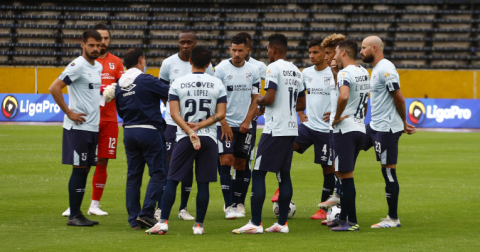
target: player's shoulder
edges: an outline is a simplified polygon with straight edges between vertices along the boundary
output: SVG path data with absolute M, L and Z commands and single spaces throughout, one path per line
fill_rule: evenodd
M 395 69 L 395 65 L 392 62 L 387 59 L 383 59 L 379 61 L 375 67 L 376 68 L 378 67 L 380 69 L 391 68 Z
M 305 74 L 313 73 L 315 70 L 315 66 L 309 66 L 311 67 L 307 67 L 302 70 L 302 73 Z
M 254 72 L 258 73 L 258 68 L 255 64 L 245 61 L 245 65 L 248 70 Z
M 83 56 L 80 56 L 76 58 L 70 62 L 67 66 L 68 67 L 73 67 L 80 68 L 87 62 L 84 58 Z M 94 62 L 98 63 L 97 61 Z
M 164 60 L 163 59 L 162 66 L 164 66 L 169 65 L 174 63 L 175 62 L 178 57 L 179 59 L 178 53 L 176 54 L 174 54 L 170 56 Z

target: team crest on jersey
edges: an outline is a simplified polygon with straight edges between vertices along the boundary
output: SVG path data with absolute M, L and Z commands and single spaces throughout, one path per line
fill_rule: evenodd
M 75 66 L 75 63 L 71 63 L 70 66 L 73 66 L 71 67 Z
M 246 79 L 248 82 L 252 81 L 252 74 L 250 73 L 246 73 Z
M 109 65 L 110 69 L 114 70 L 115 68 L 114 63 L 109 63 Z
M 330 79 L 332 78 L 328 77 L 324 77 L 324 85 L 327 85 L 327 87 L 330 83 Z
M 121 90 L 124 91 L 128 92 L 132 90 L 136 85 L 137 84 L 132 84 L 126 87 L 122 87 Z

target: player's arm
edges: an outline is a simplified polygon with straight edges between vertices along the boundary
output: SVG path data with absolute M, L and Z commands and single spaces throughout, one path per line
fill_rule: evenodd
M 276 94 L 277 87 L 278 87 L 277 83 L 279 83 L 278 73 L 278 69 L 275 67 L 273 67 L 269 69 L 268 68 L 265 82 L 265 86 L 264 88 L 266 92 L 265 96 L 259 96 L 257 99 L 257 104 L 261 106 L 268 106 L 274 103 Z
M 240 130 L 239 131 L 240 133 L 244 133 L 248 132 L 251 121 L 256 117 L 258 104 L 257 103 L 257 99 L 259 95 L 260 94 L 252 94 L 251 97 L 251 103 L 246 117 L 244 121 L 240 126 Z
M 300 112 L 299 113 L 304 111 L 306 107 L 306 104 L 305 91 L 303 91 L 298 94 L 296 105 L 296 111 Z
M 177 100 L 169 100 L 171 115 L 172 118 L 179 127 L 181 127 L 184 132 L 186 132 L 190 139 L 195 149 L 198 150 L 201 148 L 201 145 L 199 137 L 196 134 L 194 130 L 190 128 L 183 118 L 179 113 L 180 109 L 179 101 Z
M 405 99 L 402 93 L 401 93 L 400 89 L 398 89 L 390 93 L 391 95 L 394 101 L 394 102 L 396 109 L 400 116 L 404 124 L 404 132 L 408 134 L 412 134 L 416 132 L 416 127 L 407 123 L 406 118 L 406 112 Z
M 66 87 L 67 85 L 65 82 L 57 78 L 54 81 L 49 88 L 49 90 L 53 97 L 55 101 L 61 109 L 67 116 L 70 120 L 74 121 L 76 125 L 81 124 L 87 120 L 82 116 L 88 116 L 84 113 L 76 113 L 70 109 L 63 98 L 62 89 Z

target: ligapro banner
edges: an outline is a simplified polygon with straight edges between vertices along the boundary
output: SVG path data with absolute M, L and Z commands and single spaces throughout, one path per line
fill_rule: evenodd
M 419 128 L 480 128 L 480 100 L 470 99 L 406 99 L 407 121 Z M 2 101 L 2 114 L 0 117 L 0 121 L 19 121 L 42 122 L 63 122 L 64 114 L 56 103 L 50 94 L 0 94 L 0 101 Z M 366 117 L 365 123 L 370 122 L 370 107 Z M 263 116 L 258 119 L 258 124 L 264 124 Z M 68 94 L 63 94 L 65 101 L 68 105 Z M 165 113 L 165 108 L 162 103 L 161 108 L 163 116 Z M 119 122 L 123 122 L 119 117 Z

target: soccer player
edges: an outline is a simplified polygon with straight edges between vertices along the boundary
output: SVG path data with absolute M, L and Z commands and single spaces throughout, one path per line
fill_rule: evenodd
M 225 213 L 225 218 L 232 219 L 246 216 L 237 210 L 237 204 L 241 203 L 240 198 L 243 192 L 246 165 L 251 149 L 253 135 L 257 133 L 252 130 L 251 120 L 256 116 L 257 105 L 256 100 L 259 93 L 260 80 L 258 67 L 246 62 L 245 58 L 247 51 L 247 38 L 238 35 L 233 37 L 231 41 L 230 52 L 232 57 L 227 63 L 216 67 L 214 76 L 220 79 L 226 87 L 227 93 L 227 110 L 226 117 L 218 123 L 217 133 L 219 142 L 220 165 L 220 173 L 221 185 L 226 208 Z M 235 170 L 235 179 L 233 185 L 230 180 L 230 172 L 232 165 Z M 233 193 L 233 198 L 231 193 L 224 190 L 232 185 Z
M 263 205 L 266 196 L 265 187 L 265 178 L 268 171 L 276 173 L 279 184 L 279 218 L 277 223 L 264 231 L 268 232 L 289 233 L 287 221 L 289 206 L 293 193 L 290 175 L 291 164 L 293 153 L 295 136 L 299 135 L 298 131 L 296 110 L 304 110 L 304 106 L 297 108 L 297 99 L 305 101 L 304 90 L 302 83 L 302 74 L 294 64 L 286 61 L 287 47 L 287 38 L 281 34 L 273 34 L 268 38 L 267 53 L 270 63 L 268 67 L 265 85 L 266 92 L 265 96 L 257 98 L 257 103 L 261 106 L 265 106 L 265 118 L 266 123 L 258 147 L 255 164 L 252 174 L 252 191 L 251 202 L 252 220 L 241 228 L 233 230 L 233 234 L 246 234 L 263 233 L 263 227 L 261 218 Z
M 341 42 L 346 40 L 346 37 L 340 34 L 333 34 L 328 36 L 322 41 L 321 46 L 325 52 L 325 59 L 326 63 L 330 66 L 333 76 L 334 80 L 331 84 L 330 88 L 331 92 L 330 91 L 331 111 L 325 113 L 324 121 L 329 123 L 330 131 L 330 152 L 333 166 L 334 166 L 333 151 L 333 129 L 330 122 L 332 122 L 334 118 L 337 105 L 337 101 L 338 97 L 335 91 L 337 81 L 338 67 L 334 58 L 335 54 L 336 45 Z M 336 184 L 335 185 L 335 193 L 330 196 L 327 200 L 321 202 L 318 206 L 322 208 L 327 208 L 336 205 L 340 205 L 340 183 L 335 175 Z M 327 220 L 322 221 L 322 225 L 327 225 Z
M 298 135 L 295 139 L 294 150 L 302 155 L 311 145 L 314 145 L 315 158 L 314 163 L 322 165 L 324 179 L 321 202 L 326 201 L 332 193 L 335 185 L 334 168 L 330 159 L 330 146 L 329 141 L 330 125 L 323 121 L 324 114 L 331 111 L 330 93 L 335 91 L 330 87 L 334 80 L 332 72 L 325 60 L 325 55 L 324 50 L 321 46 L 322 40 L 318 39 L 314 39 L 308 44 L 310 57 L 313 66 L 306 68 L 302 71 L 303 83 L 307 91 L 306 104 L 306 114 L 302 111 L 298 111 L 299 118 L 302 123 L 298 128 Z M 320 208 L 310 219 L 326 219 L 327 208 Z
M 340 216 L 330 223 L 326 224 L 334 231 L 359 231 L 360 228 L 357 221 L 355 201 L 356 194 L 353 176 L 356 160 L 362 145 L 365 134 L 364 115 L 364 109 L 368 101 L 368 93 L 370 88 L 368 71 L 364 68 L 356 64 L 355 59 L 358 52 L 358 46 L 356 42 L 350 40 L 346 40 L 337 45 L 335 57 L 339 70 L 336 91 L 338 96 L 337 107 L 334 119 L 331 123 L 334 130 L 333 140 L 334 144 L 335 171 L 340 180 L 342 193 L 340 199 L 341 211 Z
M 229 181 L 233 181 L 234 184 L 237 183 L 236 179 L 243 180 L 244 184 L 242 194 L 238 199 L 238 203 L 236 206 L 237 210 L 242 214 L 245 214 L 245 198 L 250 184 L 251 174 L 251 161 L 255 159 L 254 154 L 255 150 L 257 123 L 256 119 L 264 113 L 258 108 L 256 112 L 256 117 L 251 121 L 252 126 L 251 129 L 254 133 L 252 135 L 249 159 L 246 163 L 245 170 L 245 175 L 243 179 L 238 176 L 231 177 L 230 173 L 226 174 L 221 173 L 219 178 Z M 257 67 L 259 71 L 260 77 L 263 83 L 261 83 L 264 87 L 264 83 L 266 74 L 266 66 L 264 62 L 255 59 L 248 54 L 252 49 L 252 42 L 251 35 L 245 32 L 241 32 L 236 35 L 245 37 L 247 41 L 247 53 L 245 57 L 245 61 Z M 228 187 L 223 187 L 221 191 L 225 194 L 231 194 L 231 189 Z M 230 62 L 231 58 L 227 60 L 224 60 L 218 65 L 215 67 L 217 68 Z
M 162 192 L 166 174 L 166 148 L 163 137 L 165 126 L 159 107 L 162 100 L 167 100 L 169 86 L 153 76 L 145 73 L 147 66 L 143 51 L 139 48 L 131 48 L 124 54 L 124 60 L 127 70 L 120 79 L 118 85 L 115 89 L 115 102 L 119 115 L 124 121 L 124 143 L 128 167 L 126 193 L 126 205 L 129 216 L 128 221 L 134 230 L 153 226 L 157 222 L 154 218 L 155 206 Z M 148 165 L 150 178 L 145 195 L 143 208 L 140 207 L 140 193 L 145 165 Z
M 191 73 L 192 67 L 189 61 L 191 52 L 196 45 L 195 35 L 193 31 L 189 30 L 182 30 L 179 35 L 179 44 L 180 52 L 164 60 L 160 70 L 159 77 L 164 83 L 168 84 L 172 83 L 176 79 Z M 167 105 L 165 119 L 167 126 L 165 132 L 165 138 L 167 146 L 168 165 L 170 162 L 175 145 L 177 126 L 171 116 L 169 104 L 168 102 Z M 196 219 L 187 211 L 187 205 L 193 182 L 193 172 L 191 176 L 187 176 L 183 182 L 182 180 L 181 191 L 181 200 L 178 217 L 184 220 L 192 220 Z M 208 74 L 213 76 L 213 69 L 210 63 L 205 72 Z M 161 211 L 157 208 L 156 217 L 159 218 Z
M 389 210 L 387 217 L 380 222 L 371 226 L 373 228 L 380 228 L 401 227 L 397 212 L 399 190 L 399 186 L 396 174 L 396 168 L 398 153 L 398 142 L 402 133 L 412 134 L 416 131 L 415 127 L 407 123 L 406 118 L 406 111 L 404 97 L 400 90 L 400 84 L 399 75 L 394 65 L 388 60 L 384 58 L 383 51 L 384 45 L 381 39 L 376 36 L 371 36 L 363 39 L 361 53 L 363 62 L 373 64 L 371 83 L 371 102 L 372 120 L 366 127 L 366 137 L 363 148 L 367 150 L 374 145 L 377 159 L 381 164 L 382 173 L 386 184 L 385 190 Z
M 219 79 L 204 73 L 210 64 L 211 56 L 211 51 L 202 46 L 196 46 L 191 53 L 192 73 L 176 79 L 171 85 L 169 93 L 169 99 L 172 119 L 176 122 L 178 126 L 176 147 L 173 152 L 171 163 L 168 173 L 167 183 L 161 203 L 161 217 L 158 223 L 152 228 L 146 231 L 147 234 L 165 234 L 168 230 L 168 221 L 171 209 L 175 200 L 177 185 L 193 172 L 193 162 L 195 162 L 195 172 L 198 190 L 196 202 L 197 206 L 196 221 L 193 227 L 193 234 L 204 234 L 203 224 L 209 201 L 209 183 L 217 180 L 218 153 L 216 123 L 225 118 L 227 97 L 224 85 Z
M 84 194 L 88 173 L 91 167 L 97 165 L 97 150 L 100 113 L 99 107 L 102 65 L 96 61 L 100 54 L 102 37 L 96 30 L 90 30 L 83 33 L 82 40 L 82 55 L 77 58 L 68 65 L 62 73 L 50 86 L 49 90 L 56 102 L 65 114 L 63 126 L 62 163 L 72 165 L 73 168 L 68 187 L 69 193 L 69 205 L 70 213 L 67 225 L 78 226 L 93 226 L 99 222 L 88 220 L 82 213 L 80 209 Z M 67 86 L 69 97 L 69 105 L 65 104 L 61 90 Z

